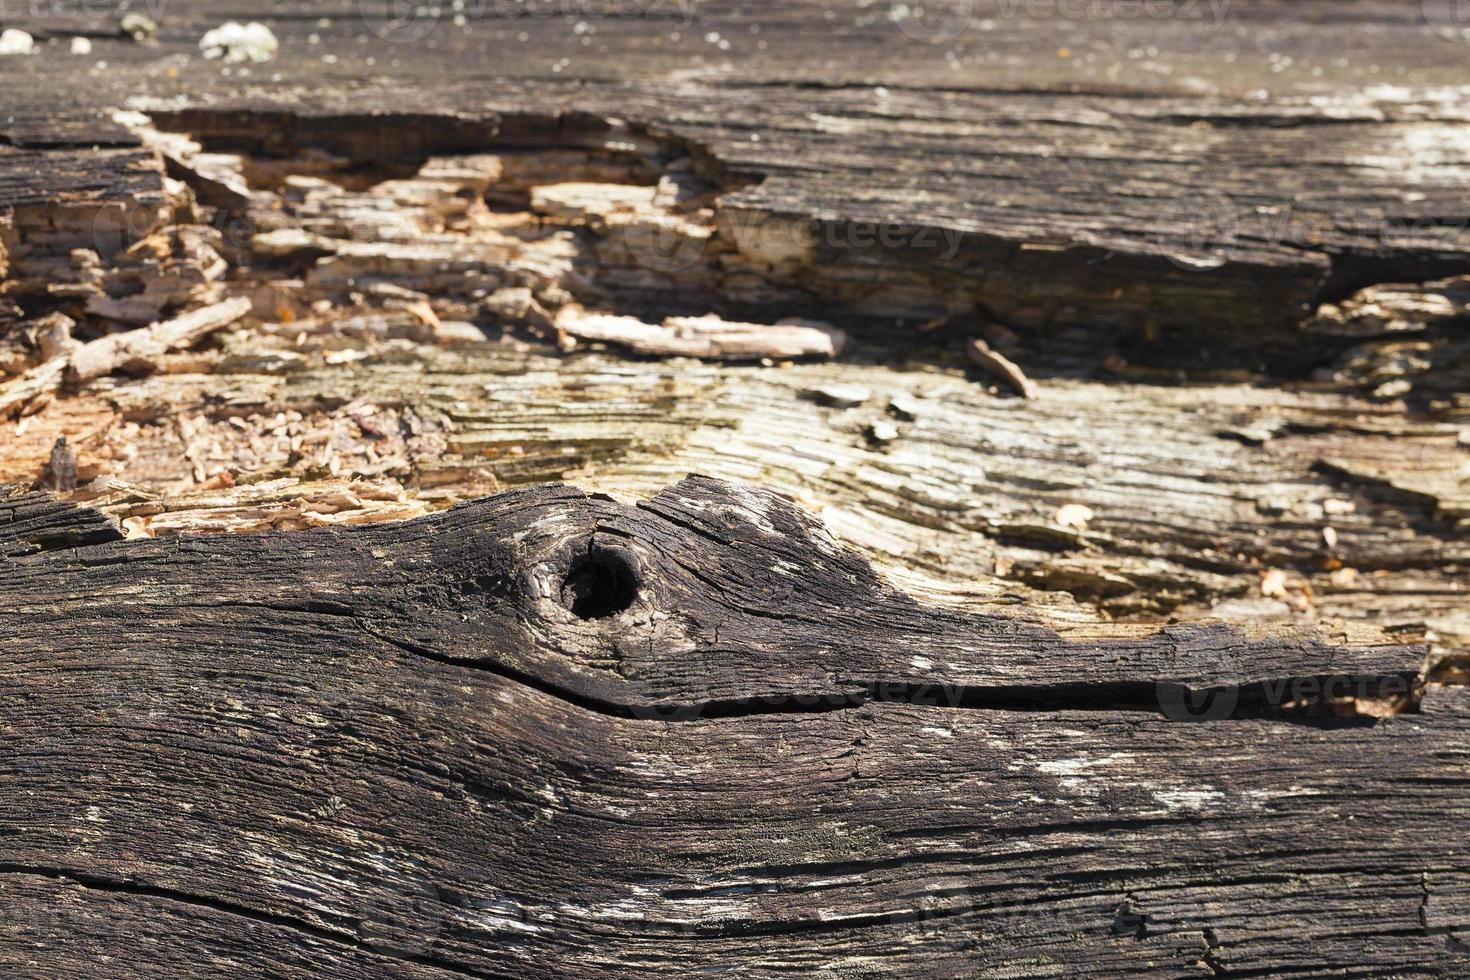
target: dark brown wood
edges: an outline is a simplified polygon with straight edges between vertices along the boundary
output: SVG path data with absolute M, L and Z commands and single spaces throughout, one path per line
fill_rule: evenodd
M 1374 722 L 1371 697 L 1325 712 L 1313 677 L 1333 672 L 1383 691 L 1416 674 L 1423 652 L 1245 640 L 1226 631 L 1182 627 L 1130 644 L 1069 644 L 1026 622 L 928 609 L 880 585 L 862 560 L 835 547 L 776 496 L 695 479 L 636 509 L 554 486 L 517 491 L 414 522 L 342 530 L 58 547 L 6 560 L 0 816 L 0 961 L 24 973 L 202 974 L 223 968 L 251 975 L 562 975 L 662 969 L 1067 975 L 1464 975 L 1470 882 L 1458 841 L 1469 801 L 1470 711 L 1463 689 L 1432 687 L 1404 713 Z M 1205 680 L 1217 698 L 1187 721 L 1171 698 Z
M 1465 27 L 1454 0 L 1094 4 L 966 0 L 945 20 L 903 3 L 660 2 L 632 6 L 424 5 L 203 0 L 156 9 L 160 29 L 141 44 L 95 4 L 14 11 L 41 51 L 0 62 L 0 481 L 0 591 L 0 969 L 20 975 L 499 976 L 706 972 L 1013 976 L 1470 976 L 1470 878 L 1461 842 L 1470 797 L 1466 660 L 1467 470 Z M 842 360 L 761 368 L 624 360 L 582 345 L 559 320 L 578 308 L 650 322 L 711 312 L 761 325 L 804 315 L 848 332 Z M 226 65 L 200 56 L 199 37 L 226 19 L 266 21 L 282 42 L 271 63 Z M 416 516 L 497 487 L 570 477 L 643 500 L 636 506 L 561 485 L 531 487 L 404 523 L 352 529 L 320 526 Z M 1005 353 L 985 362 L 1042 398 L 992 398 L 959 353 L 974 332 Z M 165 330 L 220 302 L 242 308 L 218 335 Z M 127 353 L 77 368 L 84 350 Z
M 43 491 L 30 491 L 14 485 L 0 484 L 0 554 L 10 557 L 46 550 L 119 540 L 123 537 L 115 522 L 92 510 L 59 499 Z
M 1300 620 L 1466 649 L 1466 350 L 1462 305 L 1416 280 L 1465 270 L 1463 48 L 1453 3 L 1303 2 L 1053 4 L 1048 0 L 976 2 L 939 37 L 905 3 L 575 7 L 572 19 L 482 4 L 399 25 L 384 7 L 337 0 L 300 12 L 212 1 L 164 11 L 155 44 L 138 44 L 92 8 L 16 17 L 41 40 L 41 54 L 0 59 L 9 101 L 0 117 L 0 247 L 9 266 L 0 295 L 0 480 L 37 481 L 58 437 L 76 449 L 83 492 L 141 535 L 404 517 L 519 483 L 569 478 L 622 494 L 648 494 L 694 470 L 791 492 L 887 569 L 982 603 L 1026 602 L 1061 621 Z M 650 322 L 713 311 L 760 324 L 806 314 L 850 331 L 841 360 L 780 372 L 732 372 L 519 346 L 517 337 L 559 337 L 547 316 L 569 302 Z M 569 244 L 557 262 L 511 262 L 468 232 L 416 255 L 376 253 L 350 230 L 401 182 L 460 175 L 444 196 L 525 213 L 516 235 L 561 234 Z M 75 317 L 81 342 L 247 294 L 253 313 L 197 350 L 162 356 L 80 385 L 29 336 L 59 306 Z M 570 180 L 670 194 L 699 247 L 630 254 L 629 240 L 547 190 Z M 968 334 L 1001 329 L 1017 343 L 993 345 L 1051 396 L 1020 407 L 988 398 L 961 355 Z M 226 18 L 266 21 L 283 42 L 274 62 L 241 67 L 202 59 L 198 39 Z M 1378 297 L 1411 298 L 1398 317 L 1412 328 L 1460 310 L 1431 329 L 1353 347 Z M 873 397 L 849 412 L 802 398 L 832 383 L 869 389 Z M 240 171 L 167 150 L 186 136 L 239 159 Z M 1085 534 L 1052 519 L 1072 503 L 1097 515 Z M 896 419 L 889 397 L 925 396 L 915 419 Z M 305 203 L 305 180 L 323 180 L 343 198 Z M 420 297 L 360 291 L 359 276 Z M 65 53 L 75 34 L 91 37 L 91 56 Z M 1280 572 L 1286 589 L 1263 596 L 1263 578 Z M 914 344 L 921 323 L 947 325 Z M 99 474 L 128 485 L 85 488 Z
M 1306 636 L 1254 640 L 1226 625 L 1169 628 L 1137 639 L 1074 641 L 1021 619 L 926 608 L 884 583 L 861 557 L 838 546 L 816 522 L 777 495 L 693 477 L 634 509 L 570 487 L 544 486 L 494 497 L 416 522 L 375 526 L 343 539 L 331 535 L 224 537 L 128 543 L 117 565 L 90 551 L 57 553 L 11 569 L 7 584 L 15 595 L 43 594 L 51 576 L 81 576 L 93 603 L 64 610 L 69 629 L 87 631 L 90 617 L 115 615 L 104 597 L 135 592 L 135 562 L 159 562 L 168 570 L 155 598 L 228 631 L 242 609 L 285 609 L 338 618 L 410 653 L 499 670 L 605 711 L 672 715 L 743 714 L 796 706 L 836 706 L 877 698 L 979 705 L 1001 698 L 1043 706 L 1101 700 L 1113 706 L 1156 707 L 1160 692 L 1182 699 L 1220 689 L 1251 704 L 1291 702 L 1275 685 L 1307 678 L 1338 678 L 1344 694 L 1370 698 L 1406 695 L 1425 663 L 1422 646 L 1334 646 Z M 38 643 L 54 616 L 17 622 L 14 643 Z M 277 571 L 259 577 L 246 570 L 263 561 Z M 343 561 L 343 549 L 375 560 Z

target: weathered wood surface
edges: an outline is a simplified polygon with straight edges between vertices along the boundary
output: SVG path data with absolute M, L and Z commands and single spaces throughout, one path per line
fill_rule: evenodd
M 1461 833 L 1470 799 L 1470 710 L 1463 688 L 1431 686 L 1407 712 L 1374 722 L 1352 696 L 1326 715 L 1313 679 L 1334 672 L 1391 685 L 1420 671 L 1423 650 L 1254 642 L 1219 628 L 1180 627 L 1130 645 L 1071 644 L 1031 624 L 924 607 L 882 585 L 859 557 L 832 546 L 791 503 L 761 492 L 692 480 L 635 509 L 557 486 L 515 491 L 412 522 L 297 533 L 102 543 L 5 558 L 0 799 L 0 961 L 17 973 L 321 975 L 558 975 L 654 969 L 853 974 L 1455 976 L 1467 970 L 1470 890 Z M 1170 708 L 1176 683 L 1217 688 L 1192 722 Z M 7 521 L 13 541 L 49 534 L 34 508 Z M 587 577 L 579 562 L 627 560 L 629 579 Z M 1257 680 L 1280 681 L 1262 701 L 1243 696 Z
M 0 60 L 0 480 L 41 481 L 64 438 L 90 511 L 16 493 L 0 504 L 1 731 L 0 957 L 13 972 L 486 975 L 741 967 L 753 972 L 1240 975 L 1466 975 L 1465 691 L 1416 679 L 1462 680 L 1470 628 L 1465 592 L 1470 346 L 1465 342 L 1467 41 L 1455 2 L 1110 5 L 1097 17 L 996 0 L 938 21 L 902 4 L 733 3 L 543 12 L 474 5 L 429 24 L 345 0 L 301 8 L 211 1 L 167 9 L 154 43 L 126 40 L 97 8 L 20 11 L 42 53 Z M 556 332 L 556 316 L 575 307 L 649 323 L 716 312 L 737 323 L 815 317 L 849 333 L 840 360 L 751 366 L 622 359 Z M 252 312 L 194 350 L 152 354 L 95 378 L 66 377 L 70 349 L 246 295 Z M 224 66 L 199 57 L 202 33 L 227 18 L 266 20 L 283 41 L 275 62 Z M 561 487 L 526 490 L 401 525 L 325 527 L 408 518 L 506 486 L 566 478 L 643 504 L 635 509 Z M 1031 381 L 1037 398 L 1020 401 L 963 364 L 976 333 Z M 658 493 L 692 471 L 784 489 L 846 544 L 766 494 L 699 481 Z M 222 539 L 171 535 L 272 528 L 294 533 Z
M 182 295 L 144 286 L 160 317 L 195 293 L 210 303 L 223 291 L 252 297 L 253 313 L 211 348 L 153 358 L 150 377 L 116 375 L 40 397 L 34 377 L 67 358 L 45 355 L 49 320 L 21 321 L 10 380 L 2 383 L 0 478 L 36 480 L 60 437 L 77 450 L 83 496 L 117 515 L 135 535 L 397 519 L 505 485 L 565 478 L 622 495 L 646 495 L 694 470 L 787 490 L 911 587 L 994 602 L 1018 593 L 1064 622 L 1108 616 L 1298 620 L 1463 648 L 1470 629 L 1465 612 L 1464 345 L 1456 319 L 1456 283 L 1364 292 L 1364 302 L 1321 308 L 1303 345 L 1339 329 L 1362 339 L 1350 319 L 1398 302 L 1402 321 L 1428 321 L 1329 359 L 1316 381 L 1206 369 L 1189 374 L 1128 363 L 1149 348 L 1102 344 L 1090 326 L 1047 337 L 990 333 L 1029 374 L 1044 396 L 1024 405 L 989 393 L 960 367 L 964 333 L 986 324 L 957 316 L 913 341 L 894 335 L 904 322 L 864 320 L 840 362 L 754 370 L 680 362 L 624 362 L 584 348 L 571 359 L 523 342 L 556 327 L 548 309 L 580 310 L 573 299 L 637 306 L 626 290 L 662 283 L 672 304 L 686 287 L 718 305 L 733 267 L 777 290 L 766 323 L 803 302 L 737 249 L 711 246 L 672 280 L 627 254 L 633 232 L 665 217 L 699 242 L 695 218 L 662 213 L 637 183 L 659 173 L 657 159 L 544 149 L 438 157 L 385 173 L 383 160 L 322 160 L 287 131 L 271 157 L 181 149 L 145 121 L 137 131 L 160 146 L 215 184 L 247 187 L 241 238 L 199 225 L 135 228 L 143 237 L 99 280 L 89 260 L 34 258 L 18 261 L 9 285 L 25 304 L 75 294 L 85 330 L 107 329 L 89 312 L 110 282 L 188 284 Z M 134 219 L 102 216 L 86 229 L 96 248 Z M 1082 528 L 1057 522 L 1063 507 L 1083 507 L 1093 518 Z M 261 122 L 229 117 L 238 139 L 265 131 Z
M 1289 334 L 1306 303 L 1356 286 L 1465 267 L 1463 42 L 1454 0 L 1291 4 L 1238 0 L 1229 4 L 1101 5 L 1104 16 L 1067 16 L 1063 3 L 959 3 L 950 23 L 905 16 L 909 6 L 885 4 L 572 4 L 567 17 L 488 4 L 470 5 L 462 27 L 447 6 L 437 21 L 396 26 L 383 10 L 353 2 L 315 4 L 302 16 L 268 3 L 201 3 L 168 7 L 153 47 L 104 38 L 117 29 L 110 16 L 17 19 L 45 37 L 93 33 L 93 55 L 10 58 L 1 68 L 16 85 L 3 132 L 12 149 L 3 187 L 20 202 L 48 201 L 67 187 L 68 162 L 87 191 L 99 189 L 90 147 L 100 142 L 128 160 L 128 135 L 95 114 L 124 104 L 180 112 L 195 131 L 243 118 L 219 110 L 294 105 L 301 116 L 259 117 L 271 140 L 313 137 L 390 154 L 452 148 L 483 138 L 482 118 L 503 142 L 596 139 L 599 117 L 626 120 L 631 143 L 646 133 L 690 147 L 710 171 L 745 185 L 724 206 L 754 213 L 952 229 L 965 236 L 960 254 L 920 273 L 943 281 L 930 303 L 942 312 L 949 293 L 1030 325 L 1078 314 L 1129 327 L 1152 315 L 1188 330 Z M 282 38 L 280 57 L 266 66 L 222 66 L 199 56 L 199 36 L 226 18 L 268 22 Z M 367 108 L 423 113 L 413 135 L 364 127 L 350 116 Z M 922 267 L 936 265 L 934 255 L 909 241 L 895 250 Z M 873 265 L 856 248 L 849 271 L 871 279 Z
M 60 436 L 77 450 L 82 483 L 102 473 L 130 486 L 91 495 L 142 534 L 399 518 L 507 485 L 563 477 L 623 495 L 649 494 L 692 470 L 786 489 L 912 586 L 998 602 L 1019 594 L 1063 622 L 1113 617 L 1343 622 L 1463 650 L 1470 630 L 1464 598 L 1467 345 L 1453 299 L 1407 305 L 1404 332 L 1359 343 L 1373 301 L 1413 294 L 1414 281 L 1466 271 L 1465 43 L 1454 2 L 1075 5 L 994 2 L 936 19 L 901 4 L 661 4 L 574 9 L 572 18 L 481 4 L 399 24 L 389 8 L 324 2 L 303 13 L 261 3 L 171 5 L 150 45 L 121 37 L 112 13 L 60 5 L 15 19 L 41 39 L 41 54 L 0 59 L 0 211 L 15 334 L 62 308 L 87 340 L 242 292 L 256 300 L 255 316 L 207 350 L 156 359 L 153 378 L 108 377 L 45 402 L 40 341 L 0 347 L 0 479 L 36 480 Z M 766 323 L 803 313 L 855 329 L 846 359 L 773 378 L 716 367 L 555 359 L 508 341 L 464 343 L 466 322 L 492 335 L 524 327 L 470 288 L 506 286 L 649 321 L 716 310 Z M 1050 395 L 1025 408 L 976 392 L 957 352 L 996 319 L 1011 326 L 1017 346 L 993 345 Z M 274 62 L 230 67 L 199 56 L 198 37 L 227 17 L 268 22 L 283 42 Z M 869 388 L 874 399 L 843 411 L 804 394 L 835 383 Z M 466 187 L 495 204 L 498 225 L 463 221 Z M 1071 503 L 1096 515 L 1083 534 L 1052 519 Z M 883 404 L 888 393 L 921 397 L 917 419 Z M 429 184 L 460 198 L 459 213 L 421 196 Z M 365 283 L 415 291 L 420 300 L 353 289 Z M 75 34 L 92 39 L 88 57 L 65 53 Z M 922 322 L 945 326 L 910 343 Z

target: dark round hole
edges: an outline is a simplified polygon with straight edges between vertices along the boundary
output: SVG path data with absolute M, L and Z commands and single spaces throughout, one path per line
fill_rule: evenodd
M 562 585 L 561 593 L 563 603 L 575 615 L 582 619 L 600 619 L 614 615 L 630 607 L 637 595 L 638 582 L 634 570 L 625 558 L 615 553 L 604 551 L 592 551 L 575 559 Z

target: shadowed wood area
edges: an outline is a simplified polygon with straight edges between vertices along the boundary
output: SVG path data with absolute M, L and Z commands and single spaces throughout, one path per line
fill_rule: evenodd
M 276 534 L 100 543 L 5 558 L 4 783 L 0 961 L 38 974 L 221 969 L 256 975 L 543 975 L 655 969 L 933 973 L 1222 975 L 1322 974 L 1459 975 L 1467 967 L 1467 876 L 1457 843 L 1467 806 L 1470 717 L 1463 687 L 1420 686 L 1423 650 L 1248 639 L 1224 627 L 1178 627 L 1130 642 L 1074 643 L 1020 620 L 928 608 L 882 585 L 860 557 L 836 547 L 798 509 L 777 496 L 698 479 L 634 508 L 556 486 L 515 491 L 406 523 Z M 55 540 L 58 511 L 19 497 L 4 528 L 10 542 Z M 1375 722 L 1372 704 L 1403 711 Z
M 572 18 L 472 4 L 434 14 L 351 4 L 169 7 L 145 44 L 123 35 L 106 13 L 82 8 L 13 22 L 35 34 L 40 54 L 0 59 L 10 98 L 0 121 L 0 248 L 6 255 L 0 377 L 0 479 L 42 482 L 58 438 L 77 455 L 77 493 L 143 536 L 401 519 L 508 486 L 562 478 L 628 498 L 649 496 L 693 471 L 787 491 L 907 588 L 977 606 L 1024 602 L 1055 624 L 1221 618 L 1238 623 L 1316 625 L 1463 652 L 1470 632 L 1464 595 L 1467 437 L 1465 41 L 1454 3 L 1023 4 L 960 4 L 920 14 L 905 4 L 589 7 Z M 739 325 L 820 320 L 848 333 L 835 359 L 762 368 L 643 358 L 590 337 L 637 336 L 714 311 Z M 84 369 L 67 350 L 245 296 L 254 304 L 245 317 L 141 358 Z M 198 38 L 222 20 L 256 16 L 281 39 L 275 61 L 227 65 L 201 57 Z M 965 365 L 964 343 L 977 335 L 1024 372 L 1040 396 L 1018 405 L 1005 382 Z M 89 38 L 89 56 L 67 53 L 71 36 Z
M 203 2 L 0 8 L 0 29 L 29 31 L 34 51 L 0 55 L 0 945 L 0 967 L 16 975 L 535 976 L 691 971 L 746 974 L 1241 977 L 1470 975 L 1470 875 L 1460 843 L 1470 805 L 1470 194 L 1470 23 L 1457 0 L 934 0 L 372 3 Z M 261 21 L 278 42 L 258 60 L 205 57 L 200 39 L 226 21 Z

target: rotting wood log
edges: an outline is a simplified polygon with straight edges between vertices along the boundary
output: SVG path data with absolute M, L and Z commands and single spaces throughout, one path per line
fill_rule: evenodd
M 62 305 L 91 339 L 118 327 L 108 289 L 180 312 L 218 290 L 251 295 L 255 315 L 206 350 L 160 357 L 150 379 L 104 379 L 0 424 L 0 479 L 37 480 L 58 437 L 77 449 L 82 491 L 145 535 L 398 517 L 520 482 L 567 478 L 623 495 L 649 494 L 690 471 L 760 481 L 791 493 L 911 587 L 985 603 L 1027 601 L 1058 620 L 1197 618 L 1313 622 L 1465 649 L 1470 632 L 1464 592 L 1467 446 L 1463 320 L 1353 348 L 1297 327 L 1414 293 L 1416 281 L 1465 272 L 1463 54 L 1451 0 L 1414 4 L 1237 2 L 1204 25 L 1172 7 L 1165 17 L 1069 18 L 1050 5 L 975 3 L 939 37 L 913 9 L 707 3 L 674 17 L 588 17 L 597 42 L 554 17 L 507 24 L 485 9 L 404 26 L 383 9 L 337 0 L 300 19 L 265 5 L 206 2 L 171 11 L 151 44 L 137 44 L 94 10 L 18 18 L 52 55 L 0 60 L 11 100 L 0 119 L 1 313 L 22 332 Z M 723 314 L 766 323 L 801 313 L 855 328 L 846 363 L 796 366 L 787 380 L 673 364 L 625 368 L 595 352 L 561 361 L 508 342 L 443 343 L 514 327 L 491 300 L 504 289 L 552 312 L 573 299 L 621 314 Z M 1022 341 L 1004 352 L 1057 403 L 1022 409 L 973 397 L 954 356 L 968 331 L 995 318 Z M 283 41 L 276 61 L 244 70 L 198 58 L 198 38 L 225 17 L 262 19 Z M 868 387 L 875 402 L 843 413 L 793 394 L 837 384 Z M 95 61 L 59 55 L 71 30 L 92 37 Z M 1429 295 L 1393 315 L 1415 322 L 1448 309 Z M 882 404 L 891 391 L 927 409 L 910 423 Z M 1073 503 L 1097 515 L 1081 532 L 1052 518 Z M 915 322 L 945 322 L 929 349 L 909 345 Z M 410 308 L 429 299 L 442 332 Z M 40 350 L 5 358 L 36 370 Z
M 679 162 L 721 192 L 713 207 L 723 238 L 774 258 L 784 250 L 801 280 L 827 297 L 859 299 L 871 309 L 931 316 L 979 305 L 1008 321 L 1038 330 L 1081 321 L 1136 332 L 1156 326 L 1195 342 L 1297 345 L 1296 326 L 1311 306 L 1365 285 L 1463 273 L 1469 241 L 1461 193 L 1468 159 L 1456 89 L 1464 75 L 1453 0 L 1406 4 L 1236 1 L 1214 22 L 1200 23 L 1201 4 L 1165 4 L 1164 16 L 1095 18 L 997 1 L 959 5 L 952 36 L 929 37 L 916 10 L 804 3 L 748 7 L 722 1 L 641 17 L 595 16 L 597 44 L 559 17 L 501 21 L 491 7 L 420 23 L 422 36 L 405 36 L 389 9 L 338 0 L 318 5 L 320 18 L 278 17 L 272 4 L 210 1 L 171 11 L 153 45 L 136 45 L 92 10 L 64 18 L 20 17 L 16 24 L 60 45 L 68 29 L 93 35 L 96 60 L 20 56 L 0 63 L 13 95 L 0 124 L 0 201 L 11 202 L 13 265 L 26 265 L 37 247 L 89 241 L 100 216 L 160 208 L 166 167 L 111 115 L 117 110 L 148 111 L 164 129 L 191 134 L 211 150 L 283 156 L 302 144 L 321 148 L 324 171 L 365 158 L 397 160 L 536 145 Z M 270 68 L 244 71 L 198 57 L 198 38 L 228 16 L 267 21 L 283 42 Z M 205 173 L 216 201 L 239 201 L 239 184 Z M 726 287 L 755 301 L 768 287 L 750 278 Z
M 517 490 L 414 521 L 299 533 L 110 542 L 96 512 L 22 494 L 0 506 L 5 575 L 3 705 L 0 962 L 23 973 L 203 974 L 225 963 L 242 975 L 554 975 L 702 969 L 763 975 L 810 967 L 837 973 L 1064 975 L 1462 975 L 1470 965 L 1470 881 L 1459 843 L 1470 800 L 1470 707 L 1464 687 L 1420 686 L 1423 649 L 1248 639 L 1225 628 L 1179 627 L 1125 641 L 1079 644 L 1017 619 L 927 607 L 893 590 L 783 498 L 714 481 L 690 479 L 635 508 L 555 485 Z M 1377 721 L 1352 707 L 1397 696 L 1403 711 Z
M 14 972 L 488 975 L 680 969 L 1015 975 L 1466 975 L 1465 692 L 1470 635 L 1467 456 L 1465 36 L 1453 0 L 1137 5 L 1146 15 L 1068 16 L 1059 5 L 980 0 L 934 20 L 935 4 L 729 3 L 504 20 L 501 7 L 322 2 L 306 16 L 260 0 L 169 8 L 140 44 L 96 6 L 21 13 L 44 53 L 0 60 L 0 386 L 0 480 L 81 484 L 68 503 L 17 490 L 0 503 L 7 793 L 0 795 L 0 958 Z M 650 324 L 711 313 L 740 324 L 815 317 L 849 333 L 842 360 L 755 368 L 552 351 L 557 313 L 576 308 Z M 247 296 L 251 312 L 195 349 L 147 353 L 129 377 L 65 378 L 70 346 Z M 198 57 L 198 38 L 226 17 L 267 21 L 283 42 L 270 65 L 224 65 Z M 507 486 L 570 478 L 639 507 L 556 487 L 524 490 L 401 525 L 202 540 L 194 532 L 282 530 L 408 519 Z M 1046 398 L 1008 399 L 963 366 L 964 340 L 980 331 Z M 698 471 L 786 490 L 845 544 L 766 493 L 680 477 Z M 62 54 L 74 33 L 88 35 L 91 57 Z

